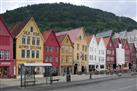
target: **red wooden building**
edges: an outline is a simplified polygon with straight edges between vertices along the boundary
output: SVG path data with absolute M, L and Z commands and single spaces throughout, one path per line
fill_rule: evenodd
M 131 61 L 130 59 L 132 70 L 135 70 L 136 68 L 136 59 L 137 61 L 136 56 L 136 49 L 134 43 L 129 43 L 130 51 Z
M 57 39 L 54 31 L 46 31 L 42 33 L 42 34 L 44 38 L 44 58 L 43 62 L 46 63 L 51 63 L 53 66 L 56 72 L 59 72 L 60 62 L 60 47 L 59 43 Z
M 124 71 L 130 70 L 128 69 L 132 67 L 131 66 L 130 53 L 130 49 L 128 41 L 125 39 L 121 39 L 122 47 L 124 48 L 125 52 L 125 63 L 122 68 L 122 70 L 126 70 Z
M 15 73 L 14 75 L 15 71 L 14 72 L 15 65 L 15 61 L 13 59 L 13 39 L 5 23 L 4 22 L 3 18 L 1 16 L 0 18 L 0 78 L 9 78 L 14 77 Z
M 109 37 L 107 38 L 103 38 L 105 43 L 106 49 L 106 67 L 108 71 L 113 71 L 114 69 L 114 65 L 116 64 L 115 61 L 115 50 L 113 42 L 111 38 Z

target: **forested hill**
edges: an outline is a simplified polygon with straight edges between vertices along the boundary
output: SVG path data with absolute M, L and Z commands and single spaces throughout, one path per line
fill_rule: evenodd
M 125 17 L 120 17 L 115 15 L 115 14 L 107 12 L 97 9 L 95 9 L 83 6 L 77 6 L 69 4 L 59 3 L 60 4 L 55 3 L 53 4 L 46 4 L 30 5 L 26 7 L 22 7 L 14 10 L 8 11 L 5 12 L 7 13 L 2 14 L 3 17 L 8 25 L 8 26 L 12 26 L 14 23 L 18 22 L 23 21 L 32 16 L 34 17 L 39 26 L 41 30 L 41 31 L 45 31 L 45 29 L 50 28 L 55 29 L 59 31 L 63 31 L 65 30 L 83 26 L 85 27 L 87 32 L 90 33 L 95 33 L 108 30 L 113 30 L 118 32 L 120 31 L 127 30 L 129 31 L 135 28 L 137 29 L 137 22 L 129 18 Z

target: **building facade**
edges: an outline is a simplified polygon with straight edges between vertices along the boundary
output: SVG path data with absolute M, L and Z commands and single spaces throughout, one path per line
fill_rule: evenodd
M 74 74 L 77 74 L 79 72 L 88 72 L 88 67 L 87 52 L 88 54 L 87 45 L 86 36 L 84 27 L 79 27 L 81 28 L 78 28 L 67 31 L 57 33 L 57 35 L 68 34 L 69 35 L 74 47 Z
M 44 44 L 43 42 L 44 40 L 40 31 L 33 17 L 30 18 L 30 19 L 24 22 L 15 24 L 11 29 L 11 34 L 13 35 L 14 39 L 14 56 L 16 60 L 16 75 L 17 77 L 20 73 L 20 65 L 26 63 L 43 63 L 43 44 Z M 37 73 L 39 73 L 40 68 L 37 68 Z
M 60 63 L 60 45 L 58 41 L 54 31 L 46 31 L 42 33 L 44 40 L 44 58 L 43 62 L 46 63 L 51 63 L 54 69 L 55 73 L 59 73 Z
M 131 68 L 134 72 L 137 68 L 137 64 L 136 59 L 137 61 L 136 56 L 136 49 L 134 43 L 129 43 L 130 50 L 131 62 Z
M 10 78 L 15 76 L 15 60 L 13 58 L 13 40 L 12 36 L 7 27 L 5 23 L 4 22 L 3 18 L 1 16 L 0 19 L 0 78 Z
M 98 48 L 98 56 L 99 68 L 98 69 L 99 71 L 106 70 L 106 49 L 105 44 L 103 38 L 97 38 Z
M 127 70 L 131 69 L 131 65 L 130 54 L 130 48 L 127 40 L 125 39 L 121 39 L 122 47 L 124 48 L 125 52 L 125 63 L 126 64 L 122 65 L 122 70 L 125 71 L 129 71 Z
M 106 68 L 109 72 L 113 72 L 115 63 L 115 52 L 113 51 L 115 51 L 113 43 L 111 38 L 109 37 L 107 38 L 103 38 L 104 42 L 105 42 L 106 52 Z
M 65 75 L 68 70 L 71 74 L 73 74 L 73 69 L 74 67 L 73 62 L 74 64 L 73 55 L 73 44 L 70 39 L 69 35 L 65 34 L 63 35 L 61 35 L 57 36 L 57 38 L 60 44 L 60 75 Z
M 98 44 L 95 36 L 93 35 L 94 36 L 89 36 L 88 41 L 89 41 L 88 44 L 88 59 L 89 67 L 89 71 L 93 71 L 98 70 L 99 63 L 98 58 Z

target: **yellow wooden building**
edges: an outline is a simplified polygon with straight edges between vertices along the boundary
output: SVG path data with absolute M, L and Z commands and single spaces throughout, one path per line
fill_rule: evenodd
M 61 35 L 57 36 L 57 38 L 60 44 L 60 74 L 62 75 L 66 74 L 66 73 L 68 69 L 70 73 L 73 73 L 73 69 L 74 67 L 73 62 L 74 64 L 73 55 L 73 44 L 70 39 L 69 35 L 65 34 L 63 35 Z
M 74 68 L 74 74 L 77 74 L 79 72 L 83 72 L 87 73 L 88 71 L 88 67 L 87 52 L 88 54 L 87 45 L 86 36 L 85 32 L 85 28 L 83 27 L 79 27 L 81 28 L 78 28 L 67 31 L 57 33 L 57 35 L 68 34 L 69 35 L 71 40 L 73 44 L 74 50 L 73 49 L 74 53 L 73 51 L 74 57 L 74 64 L 73 62 Z
M 21 22 L 14 25 L 11 29 L 11 34 L 13 35 L 14 39 L 14 56 L 16 60 L 16 76 L 17 78 L 20 73 L 20 64 L 27 63 L 43 63 L 43 38 L 41 33 L 33 17 L 30 18 L 30 19 L 24 22 Z

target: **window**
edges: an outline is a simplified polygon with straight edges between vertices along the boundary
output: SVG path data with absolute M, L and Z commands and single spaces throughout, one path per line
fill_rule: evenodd
M 46 49 L 46 52 L 48 52 L 49 47 L 47 45 Z
M 62 63 L 65 61 L 64 56 L 62 56 Z
M 30 27 L 30 32 L 33 32 L 33 27 Z
M 30 50 L 27 50 L 27 58 L 30 58 Z
M 64 47 L 62 45 L 62 47 L 61 50 L 62 48 L 62 53 L 64 53 Z
M 25 58 L 25 50 L 22 50 L 21 55 L 22 58 Z
M 77 53 L 77 60 L 79 60 L 79 53 Z
M 9 51 L 6 51 L 5 55 L 6 53 L 6 60 L 9 60 L 10 59 L 10 55 Z
M 35 45 L 35 37 L 32 37 L 32 45 Z
M 46 56 L 45 62 L 48 62 L 48 56 Z
M 39 58 L 39 51 L 37 49 L 36 54 L 36 58 Z
M 49 61 L 52 62 L 52 56 L 50 56 Z
M 59 48 L 57 47 L 56 46 L 55 51 L 58 52 Z
M 3 59 L 4 57 L 4 51 L 0 51 L 0 59 Z
M 49 51 L 52 52 L 52 47 L 49 47 Z
M 23 36 L 22 39 L 22 44 L 25 44 L 26 42 L 26 36 Z
M 104 65 L 100 65 L 100 68 L 103 69 L 104 69 Z
M 27 44 L 30 44 L 30 36 L 28 36 L 27 39 Z
M 40 38 L 37 38 L 37 45 L 41 44 L 40 43 Z
M 94 60 L 96 61 L 96 56 L 94 56 Z
M 57 63 L 58 61 L 58 57 L 56 55 L 55 60 Z
M 85 53 L 87 50 L 87 46 L 85 46 Z
M 77 44 L 77 50 L 79 50 L 79 44 Z
M 35 58 L 35 51 L 33 49 L 31 54 L 32 58 Z
M 85 62 L 87 59 L 87 55 L 85 55 Z
M 84 51 L 84 44 L 82 47 L 82 51 Z

